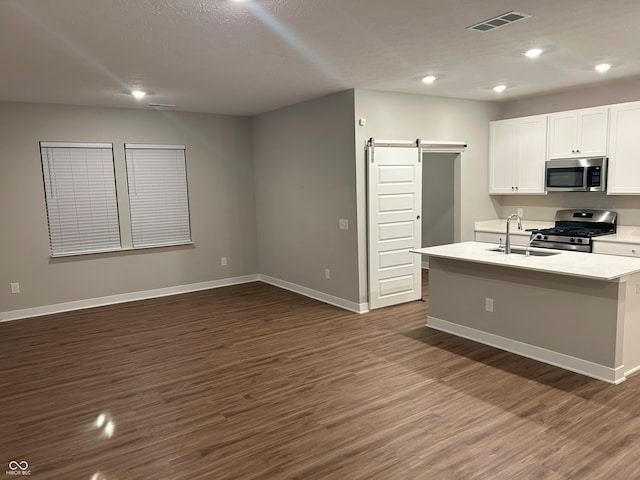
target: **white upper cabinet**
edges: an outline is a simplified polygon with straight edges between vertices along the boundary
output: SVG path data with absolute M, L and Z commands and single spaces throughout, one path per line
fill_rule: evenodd
M 611 122 L 609 141 L 608 194 L 640 194 L 640 102 L 631 102 L 622 104 L 614 105 L 610 108 Z
M 608 123 L 609 107 L 596 107 L 549 114 L 549 131 L 548 158 L 565 158 L 607 155 Z
M 544 172 L 546 156 L 547 122 L 548 115 L 538 115 L 526 117 L 490 122 L 489 194 L 544 194 Z

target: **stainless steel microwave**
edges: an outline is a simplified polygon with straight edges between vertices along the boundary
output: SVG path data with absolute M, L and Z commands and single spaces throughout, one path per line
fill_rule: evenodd
M 607 169 L 607 157 L 586 157 L 584 158 L 556 159 L 546 161 L 545 166 L 545 187 L 548 192 L 601 192 L 606 191 Z

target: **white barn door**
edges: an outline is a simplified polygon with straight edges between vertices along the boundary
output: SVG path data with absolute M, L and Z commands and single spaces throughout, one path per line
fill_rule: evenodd
M 420 142 L 378 142 L 370 139 L 367 152 L 368 176 L 368 235 L 369 279 L 369 308 L 373 309 L 421 299 L 421 256 L 408 252 L 412 249 L 421 247 L 422 166 Z

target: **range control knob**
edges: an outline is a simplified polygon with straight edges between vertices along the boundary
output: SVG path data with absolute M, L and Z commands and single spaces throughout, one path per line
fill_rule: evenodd
M 538 235 L 537 233 L 535 239 L 540 240 L 543 238 L 543 235 L 538 233 Z
M 544 235 L 546 236 L 543 237 L 545 241 L 548 240 L 548 236 Z
M 583 241 L 583 239 L 582 238 L 578 238 L 577 241 L 577 243 L 582 243 Z
M 576 240 L 574 238 L 570 238 L 570 243 L 575 243 Z

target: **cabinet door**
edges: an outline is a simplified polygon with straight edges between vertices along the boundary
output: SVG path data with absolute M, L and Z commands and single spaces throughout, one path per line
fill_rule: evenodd
M 576 155 L 577 129 L 577 115 L 576 111 L 568 111 L 566 112 L 560 112 L 549 114 L 548 158 L 568 158 Z
M 608 118 L 609 110 L 607 106 L 587 109 L 579 110 L 577 120 L 577 132 L 578 136 L 577 143 L 577 150 L 578 156 L 606 156 L 608 151 L 607 147 L 608 141 Z
M 632 102 L 611 107 L 610 111 L 611 121 L 609 143 L 608 194 L 640 194 L 640 129 L 640 102 Z
M 608 144 L 608 107 L 596 107 L 584 109 L 553 113 L 549 115 L 549 140 L 548 155 L 549 159 L 558 158 L 566 158 L 590 156 L 607 156 Z
M 517 193 L 522 194 L 545 194 L 544 179 L 545 171 L 547 128 L 547 115 L 539 115 L 541 116 L 527 117 L 522 119 L 519 125 L 518 132 L 519 141 L 518 148 L 519 152 L 517 174 Z
M 490 122 L 490 147 L 489 170 L 489 193 L 496 194 L 510 194 L 515 193 L 515 188 L 516 164 L 518 149 L 518 125 L 517 121 L 509 120 L 504 121 Z

